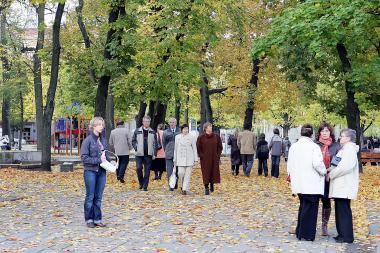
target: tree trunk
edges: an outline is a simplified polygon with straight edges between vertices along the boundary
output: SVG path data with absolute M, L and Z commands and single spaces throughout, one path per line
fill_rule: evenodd
M 110 92 L 108 95 L 107 99 L 106 112 L 106 116 L 105 120 L 106 124 L 106 136 L 107 144 L 110 136 L 111 130 L 113 130 L 115 126 L 114 125 L 114 97 L 112 93 Z
M 142 126 L 142 121 L 146 111 L 147 105 L 145 102 L 142 101 L 140 102 L 139 111 L 135 118 L 136 124 L 136 128 L 138 128 Z
M 185 124 L 189 124 L 189 101 L 190 97 L 188 93 L 186 96 L 186 102 L 184 116 L 184 122 Z
M 152 100 L 150 100 L 149 103 L 148 111 L 147 115 L 151 118 L 152 121 L 153 119 L 155 107 L 155 104 L 156 102 Z
M 22 144 L 24 125 L 24 101 L 22 92 L 20 91 L 19 95 L 20 101 L 20 123 L 19 140 L 19 150 L 22 150 Z
M 175 113 L 175 117 L 177 121 L 177 124 L 179 127 L 180 123 L 180 117 L 181 107 L 181 103 L 179 99 L 176 99 Z
M 151 126 L 153 130 L 156 130 L 158 125 L 162 123 L 164 123 L 166 115 L 167 106 L 164 104 L 159 100 L 157 100 L 154 105 L 154 111 L 152 119 Z
M 248 95 L 248 99 L 245 114 L 244 122 L 244 126 L 248 126 L 250 130 L 251 128 L 252 130 L 252 125 L 254 108 L 254 104 L 255 92 L 257 88 L 258 83 L 258 79 L 259 69 L 260 59 L 254 59 L 252 65 L 252 75 L 249 84 Z
M 42 169 L 47 170 L 51 170 L 51 126 L 52 118 L 54 111 L 54 102 L 58 81 L 59 67 L 60 53 L 61 49 L 60 40 L 60 35 L 61 21 L 64 10 L 65 2 L 58 4 L 53 25 L 52 42 L 52 58 L 50 78 L 50 83 L 48 89 L 46 100 L 46 104 L 43 117 L 42 156 Z
M 108 73 L 104 73 L 100 78 L 98 82 L 98 86 L 95 103 L 95 111 L 94 115 L 99 116 L 105 118 L 106 116 L 106 104 L 108 93 L 108 88 L 111 77 Z M 107 33 L 106 44 L 104 51 L 104 57 L 103 55 L 105 61 L 113 59 L 112 58 L 111 52 L 109 47 L 114 35 L 116 31 L 112 26 L 113 23 L 117 21 L 121 8 L 125 8 L 124 4 L 120 3 L 120 7 L 114 7 L 110 10 L 108 18 L 108 23 L 110 27 Z
M 76 8 L 77 18 L 77 22 L 81 32 L 85 46 L 87 49 L 91 47 L 91 42 L 85 25 L 83 21 L 83 17 L 82 13 L 84 5 L 84 1 L 82 0 L 78 0 L 78 5 Z M 92 82 L 95 83 L 96 83 L 96 77 L 94 68 L 91 68 L 90 66 L 89 75 L 89 76 Z
M 10 120 L 10 98 L 9 89 L 7 88 L 9 77 L 10 65 L 6 50 L 4 50 L 1 55 L 2 67 L 3 70 L 2 73 L 3 95 L 2 100 L 2 135 L 8 135 L 11 144 L 13 140 L 11 133 Z M 6 27 L 6 16 L 5 12 L 0 13 L 1 17 L 0 32 L 1 44 L 5 49 L 7 44 Z
M 360 139 L 363 137 L 360 121 L 360 111 L 358 105 L 355 100 L 355 94 L 354 85 L 350 80 L 345 80 L 345 88 L 347 96 L 346 105 L 346 116 L 347 124 L 348 128 L 354 129 L 356 132 L 356 142 L 359 146 L 364 142 Z M 347 51 L 344 44 L 338 43 L 336 47 L 342 64 L 342 69 L 345 74 L 351 72 L 352 70 L 351 66 L 350 61 L 347 56 Z M 360 155 L 358 155 L 360 173 L 363 169 L 360 159 Z
M 36 10 L 38 17 L 38 29 L 36 49 L 33 58 L 33 72 L 35 100 L 36 116 L 37 140 L 37 150 L 42 150 L 42 143 L 43 137 L 42 139 L 43 127 L 43 101 L 42 88 L 41 65 L 41 60 L 38 54 L 40 50 L 42 50 L 44 46 L 45 25 L 44 21 L 45 9 L 45 3 L 39 3 Z

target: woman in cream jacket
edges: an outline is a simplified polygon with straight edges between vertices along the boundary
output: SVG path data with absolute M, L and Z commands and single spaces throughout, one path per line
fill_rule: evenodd
M 336 167 L 333 166 L 329 168 L 330 188 L 329 197 L 334 199 L 335 203 L 336 229 L 337 227 L 338 236 L 334 237 L 335 240 L 340 243 L 344 242 L 351 243 L 354 241 L 353 229 L 352 214 L 350 203 L 352 199 L 356 199 L 359 185 L 359 168 L 357 156 L 358 147 L 355 143 L 356 139 L 356 131 L 351 129 L 345 129 L 341 131 L 340 140 L 342 147 L 342 149 L 338 152 L 337 157 L 341 159 Z
M 182 185 L 182 194 L 185 195 L 188 193 L 189 189 L 190 180 L 192 169 L 194 165 L 198 160 L 196 141 L 195 136 L 189 134 L 189 128 L 187 124 L 181 125 L 181 133 L 175 137 L 174 160 L 173 158 L 174 164 L 178 169 L 178 176 L 180 181 Z

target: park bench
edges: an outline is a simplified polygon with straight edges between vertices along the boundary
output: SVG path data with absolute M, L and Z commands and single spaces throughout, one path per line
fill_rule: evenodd
M 370 162 L 370 163 L 372 162 L 376 162 L 374 163 L 380 162 L 380 153 L 368 152 L 361 152 L 360 154 L 361 162 L 364 164 Z

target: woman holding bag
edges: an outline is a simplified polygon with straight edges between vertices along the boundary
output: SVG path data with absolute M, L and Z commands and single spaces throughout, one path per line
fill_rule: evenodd
M 101 227 L 106 227 L 102 222 L 102 215 L 101 206 L 102 198 L 106 182 L 106 171 L 99 165 L 107 159 L 105 153 L 106 147 L 106 140 L 103 132 L 105 123 L 102 117 L 94 117 L 90 122 L 89 129 L 90 134 L 85 139 L 82 144 L 81 151 L 81 157 L 84 167 L 84 178 L 86 190 L 86 195 L 84 205 L 84 214 L 87 227 L 92 228 L 96 226 Z
M 198 160 L 197 150 L 196 143 L 196 138 L 189 133 L 189 128 L 187 124 L 183 124 L 181 127 L 181 133 L 175 137 L 174 162 L 174 166 L 178 168 L 178 173 L 179 181 L 182 186 L 182 194 L 187 195 L 189 188 L 190 180 L 192 169 L 195 164 Z
M 156 148 L 157 150 L 157 154 L 155 160 L 152 161 L 152 168 L 150 168 L 154 171 L 155 175 L 154 181 L 155 180 L 161 180 L 163 172 L 166 170 L 165 153 L 162 143 L 163 139 L 163 132 L 164 134 L 163 128 L 163 124 L 159 124 L 157 128 L 156 136 L 157 140 Z

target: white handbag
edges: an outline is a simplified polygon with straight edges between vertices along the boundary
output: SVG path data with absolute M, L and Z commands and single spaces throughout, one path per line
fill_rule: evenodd
M 176 170 L 176 166 L 174 166 L 173 171 L 169 179 L 169 187 L 173 189 L 174 189 L 177 181 Z
M 107 150 L 103 151 L 106 152 L 107 152 L 113 155 L 116 159 L 116 163 L 112 163 L 106 160 L 101 163 L 100 166 L 105 169 L 105 170 L 109 172 L 116 173 L 116 171 L 118 167 L 119 159 L 117 155 L 112 152 L 111 152 Z

